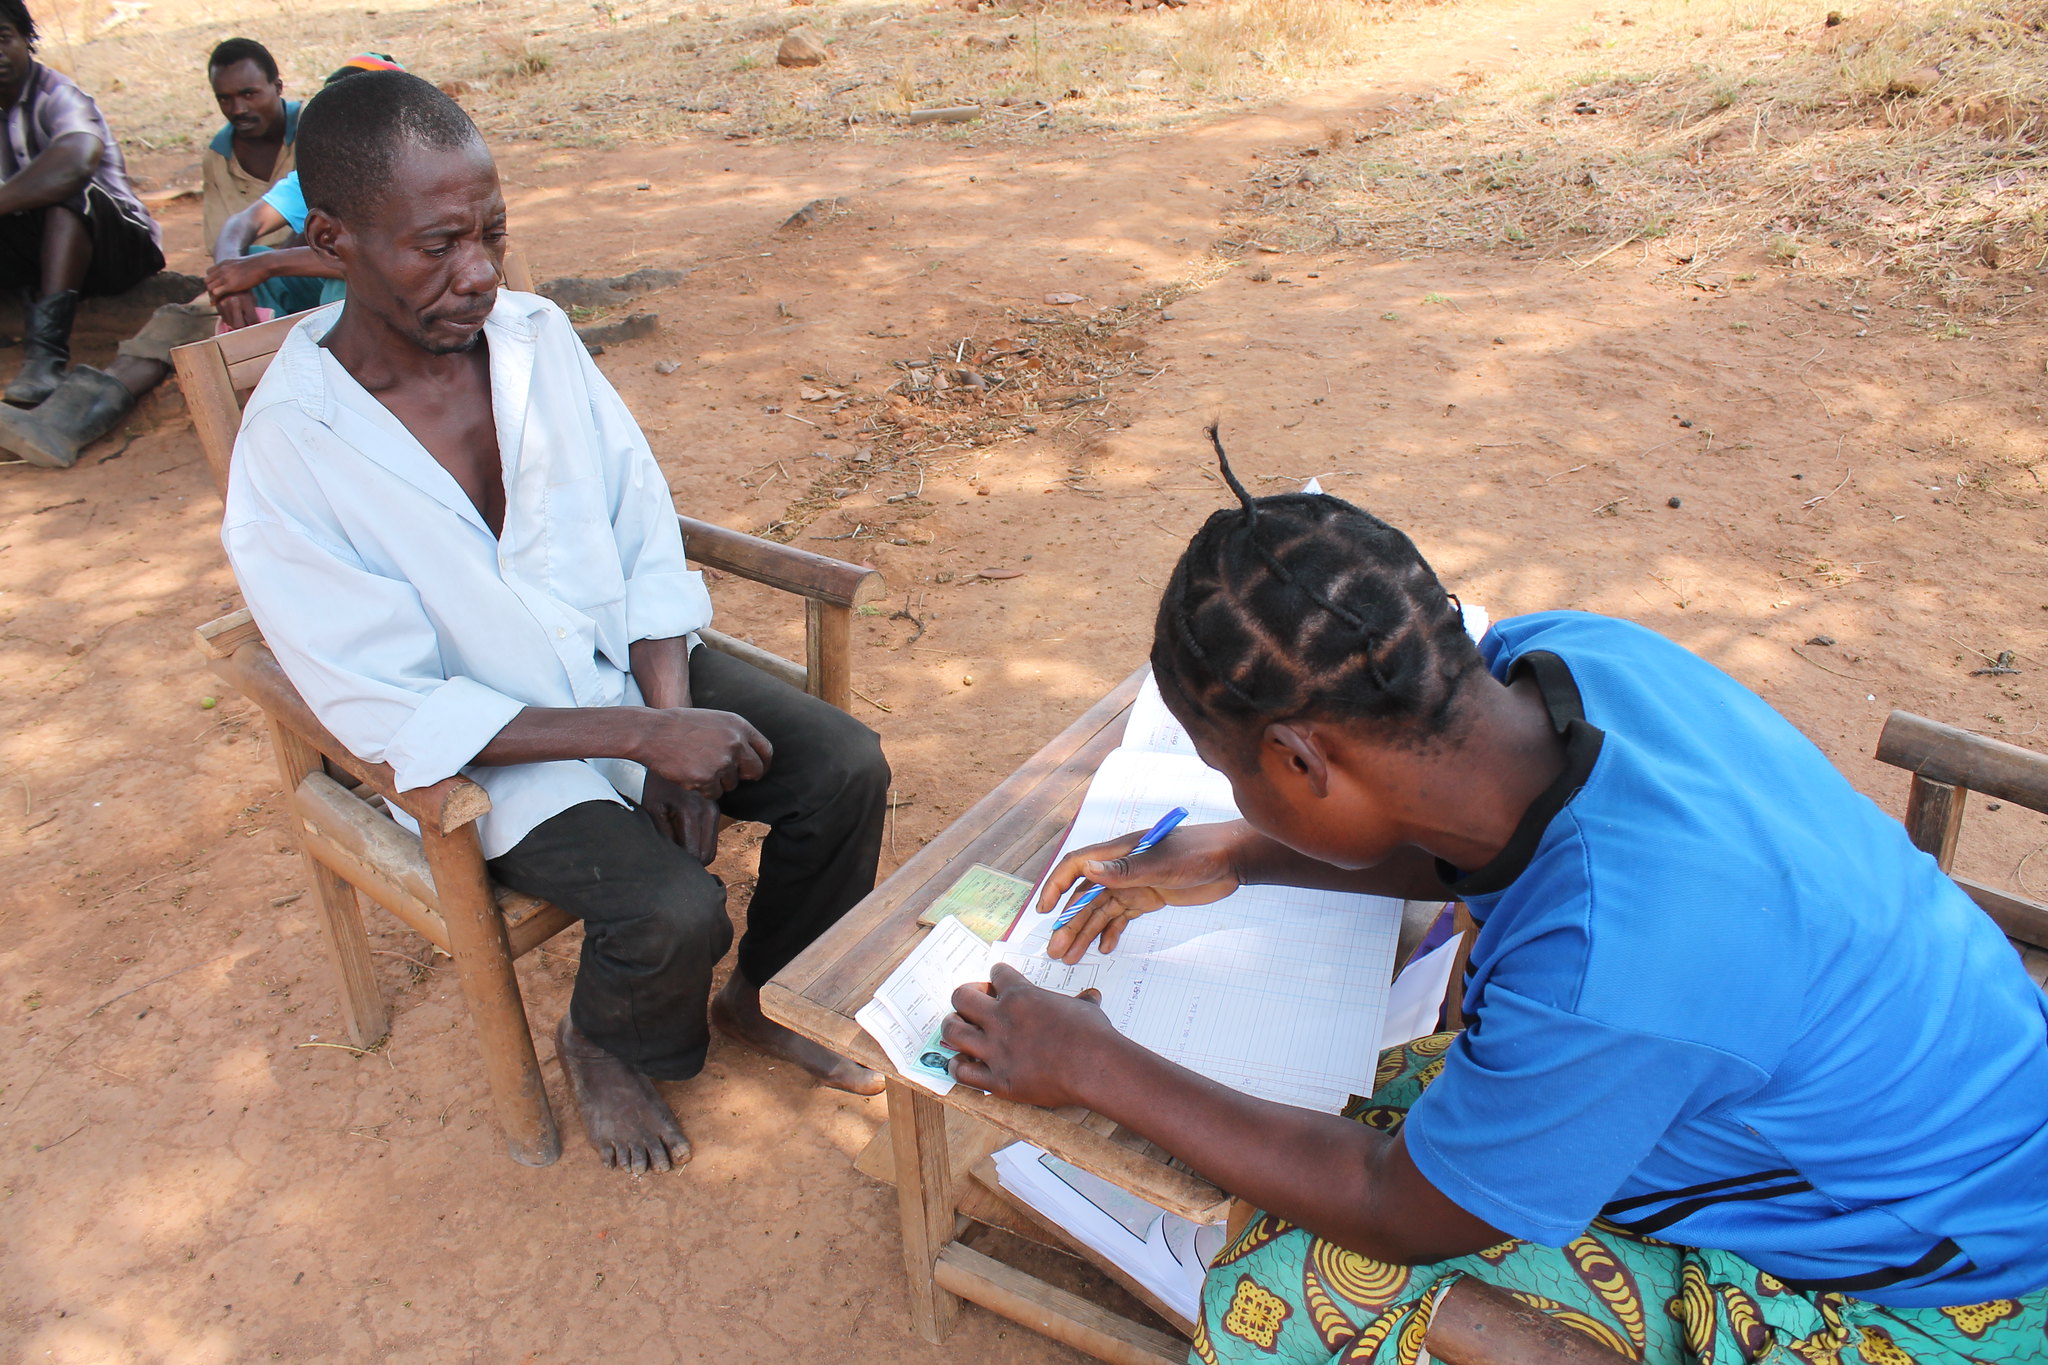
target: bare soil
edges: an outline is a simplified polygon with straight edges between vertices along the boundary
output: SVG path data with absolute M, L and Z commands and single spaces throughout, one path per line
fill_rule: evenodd
M 1388 23 L 1377 83 L 1328 85 L 1270 107 L 1158 131 L 781 142 L 697 134 L 577 153 L 520 141 L 500 151 L 518 242 L 542 278 L 688 267 L 683 282 L 639 301 L 662 325 L 599 360 L 645 425 L 684 510 L 880 567 L 893 597 L 857 627 L 860 716 L 882 733 L 898 777 L 887 863 L 900 862 L 1143 658 L 1156 590 L 1190 531 L 1222 500 L 1199 429 L 1217 414 L 1242 470 L 1269 491 L 1312 477 L 1411 531 L 1457 592 L 1501 615 L 1569 605 L 1638 619 L 1711 658 L 1787 713 L 1878 802 L 1898 810 L 1905 780 L 1869 756 L 1895 706 L 2037 746 L 2048 639 L 2040 481 L 2043 328 L 2030 304 L 1957 337 L 1913 326 L 1916 310 L 1760 257 L 1749 282 L 1677 285 L 1629 251 L 1592 265 L 1510 254 L 1269 253 L 1247 244 L 1247 197 L 1276 164 L 1459 71 L 1564 41 L 1584 7 L 1478 1 Z M 729 1046 L 673 1097 L 697 1148 L 685 1171 L 637 1180 L 601 1170 L 570 1119 L 560 1163 L 528 1171 L 502 1156 L 455 980 L 387 916 L 371 920 L 396 1021 L 388 1047 L 364 1057 L 338 1047 L 330 986 L 260 719 L 204 672 L 190 628 L 239 604 L 217 544 L 219 502 L 173 390 L 69 473 L 0 468 L 0 1229 L 0 1355 L 42 1361 L 1056 1360 L 1069 1352 L 971 1308 L 942 1348 L 908 1333 L 892 1195 L 850 1169 L 884 1112 Z M 2039 817 L 1977 807 L 1964 864 L 2041 890 Z M 573 932 L 520 966 L 559 1112 L 571 1114 L 548 1039 L 574 971 Z M 715 587 L 726 627 L 786 650 L 800 635 L 786 606 L 727 582 Z M 176 267 L 198 266 L 196 201 L 164 211 Z M 733 838 L 720 866 L 743 890 L 750 847 Z M 843 200 L 806 228 L 777 226 L 814 199 Z M 85 353 L 104 356 L 120 320 L 102 310 Z M 141 169 L 169 180 L 183 161 L 142 154 Z M 1976 674 L 2009 649 L 2017 673 Z

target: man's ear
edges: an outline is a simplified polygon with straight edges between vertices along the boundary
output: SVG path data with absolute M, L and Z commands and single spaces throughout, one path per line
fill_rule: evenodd
M 1313 727 L 1284 722 L 1268 724 L 1261 738 L 1261 746 L 1270 768 L 1278 767 L 1273 780 L 1304 783 L 1312 794 L 1319 799 L 1328 796 L 1330 787 L 1330 762 L 1321 738 Z
M 347 225 L 324 210 L 312 209 L 308 214 L 302 238 L 306 245 L 324 258 L 345 268 L 348 260 L 353 254 L 353 236 Z

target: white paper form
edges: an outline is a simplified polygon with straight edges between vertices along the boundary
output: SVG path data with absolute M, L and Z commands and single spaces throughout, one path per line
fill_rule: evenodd
M 1153 675 L 1148 671 L 1130 711 L 1120 748 L 1141 751 L 1195 755 L 1195 748 L 1188 734 L 1169 712 Z
M 1067 993 L 1095 987 L 1112 1024 L 1134 1041 L 1223 1084 L 1276 1101 L 1332 1113 L 1370 1089 L 1401 919 L 1401 901 L 1277 886 L 1246 888 L 1209 906 L 1167 908 L 1128 922 L 1118 949 L 1108 956 L 1093 948 L 1072 968 L 1043 955 L 1058 916 L 1026 914 L 999 949 L 1003 959 L 1040 985 Z M 1227 779 L 1189 756 L 1118 749 L 1099 768 L 1062 852 L 1146 828 L 1175 804 L 1188 808 L 1190 825 L 1237 818 Z
M 951 1055 L 938 1041 L 939 1026 L 952 1011 L 951 996 L 960 985 L 987 980 L 992 957 L 990 946 L 957 918 L 942 919 L 878 988 L 872 999 L 855 1014 L 856 1020 L 872 1035 L 901 1074 L 942 1096 L 956 1084 L 947 1068 Z

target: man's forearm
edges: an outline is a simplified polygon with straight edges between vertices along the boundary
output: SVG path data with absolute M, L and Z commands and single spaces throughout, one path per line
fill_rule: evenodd
M 683 637 L 635 640 L 629 651 L 632 674 L 647 706 L 659 709 L 683 709 L 691 706 L 687 639 Z
M 342 279 L 342 271 L 338 264 L 325 258 L 310 248 L 301 246 L 279 248 L 249 257 L 250 262 L 258 264 L 268 278 L 287 277 L 304 277 L 328 279 Z
M 654 713 L 643 707 L 544 708 L 528 706 L 513 717 L 471 761 L 474 765 L 493 766 L 598 758 L 641 759 L 654 724 Z
M 81 192 L 90 181 L 104 153 L 98 138 L 86 133 L 72 133 L 58 138 L 21 171 L 0 184 L 0 215 L 18 213 L 60 204 Z

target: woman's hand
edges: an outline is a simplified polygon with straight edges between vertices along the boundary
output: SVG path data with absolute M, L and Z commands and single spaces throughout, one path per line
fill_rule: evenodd
M 955 1079 L 1007 1099 L 1047 1107 L 1086 1102 L 1075 1089 L 1074 1078 L 1098 1074 L 1106 1053 L 1126 1044 L 1098 1007 L 1099 994 L 1091 989 L 1072 997 L 1038 987 L 1006 963 L 995 965 L 989 982 L 960 986 L 951 997 L 955 1012 L 942 1024 L 942 1040 L 960 1054 L 951 1065 Z
M 1197 825 L 1182 825 L 1148 852 L 1131 854 L 1145 832 L 1134 832 L 1119 839 L 1071 852 L 1055 867 L 1040 896 L 1039 913 L 1051 912 L 1067 889 L 1079 880 L 1104 887 L 1103 893 L 1048 942 L 1048 956 L 1075 964 L 1099 937 L 1103 953 L 1114 950 L 1128 921 L 1168 905 L 1208 904 L 1235 892 L 1241 884 L 1235 857 L 1250 829 L 1241 821 Z
M 653 820 L 658 830 L 707 867 L 716 856 L 720 809 L 711 799 L 669 780 L 650 770 L 646 775 L 641 804 Z
M 756 780 L 765 774 L 774 754 L 768 740 L 751 724 L 736 714 L 717 710 L 680 708 L 646 711 L 647 728 L 633 747 L 631 757 L 670 783 L 714 800 L 732 790 L 739 782 Z

